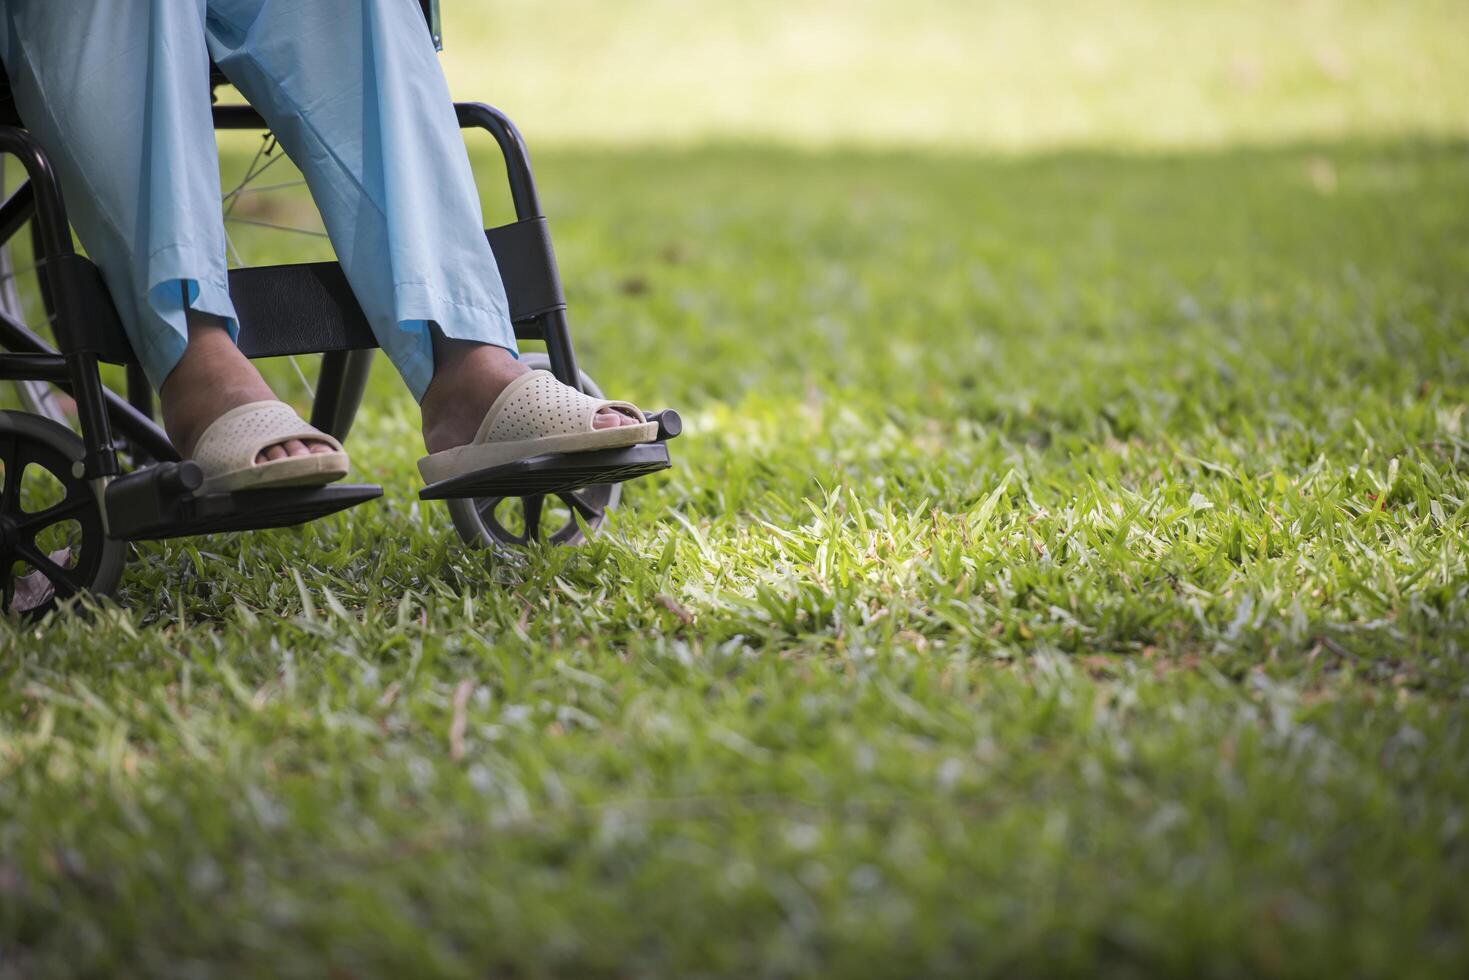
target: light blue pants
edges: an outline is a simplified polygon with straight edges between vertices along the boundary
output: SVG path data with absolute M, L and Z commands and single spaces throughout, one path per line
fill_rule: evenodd
M 226 319 L 236 335 L 236 314 L 228 293 L 226 247 L 207 75 L 209 55 L 262 116 L 306 178 L 343 269 L 378 341 L 418 399 L 433 373 L 430 323 L 449 337 L 516 348 L 503 285 L 483 232 L 480 204 L 445 80 L 416 0 L 0 0 L 0 51 L 22 116 L 58 171 L 72 225 L 106 280 L 133 346 L 153 384 L 158 387 L 180 359 L 187 340 L 184 305 Z

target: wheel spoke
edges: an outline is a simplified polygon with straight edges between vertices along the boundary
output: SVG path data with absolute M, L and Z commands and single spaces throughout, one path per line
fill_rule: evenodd
M 224 221 L 229 222 L 252 225 L 282 231 L 296 233 L 315 237 L 328 238 L 328 234 L 323 231 L 319 231 L 237 216 L 227 216 Z
M 521 498 L 525 523 L 525 537 L 526 541 L 539 540 L 541 517 L 545 498 L 543 494 Z
M 222 197 L 222 201 L 225 205 L 224 216 L 228 218 L 239 198 L 239 192 L 286 155 L 272 156 L 275 145 L 273 135 L 266 134 L 246 170 L 245 175 L 236 187 Z M 256 167 L 263 156 L 268 158 L 264 164 Z
M 499 505 L 505 498 L 487 498 L 476 504 L 481 519 L 495 540 L 510 544 L 521 545 L 525 544 L 527 540 L 525 535 L 517 535 L 510 532 L 496 517 L 495 512 Z
M 106 540 L 92 488 L 74 470 L 74 462 L 83 452 L 82 440 L 64 426 L 52 420 L 23 416 L 6 422 L 6 430 L 0 433 L 0 458 L 6 465 L 1 507 L 4 511 L 4 540 L 0 547 L 0 608 L 32 616 L 51 608 L 55 601 L 90 590 L 109 591 L 123 556 L 119 544 Z M 38 510 L 26 512 L 22 494 L 33 489 L 31 467 L 45 471 L 60 484 L 59 500 L 46 493 L 44 505 L 37 499 Z
M 498 523 L 495 518 L 495 510 L 503 498 L 476 498 L 473 503 L 480 518 L 486 525 L 494 525 L 498 528 Z
M 80 587 L 72 578 L 69 571 L 56 564 L 49 556 L 43 554 L 28 544 L 18 544 L 15 549 L 19 555 L 29 562 L 47 578 L 58 593 L 65 597 L 76 594 Z
M 243 184 L 237 187 L 223 197 L 223 201 L 228 201 L 243 194 L 252 193 L 263 193 L 275 190 L 304 186 L 306 182 L 303 178 L 255 187 L 250 187 Z
M 233 241 L 227 229 L 225 231 L 225 238 L 228 252 L 235 264 L 235 267 L 243 267 L 245 263 Z
M 563 491 L 556 495 L 585 520 L 589 521 L 601 515 L 602 509 L 591 503 L 575 491 Z
M 69 516 L 84 510 L 93 505 L 93 500 L 83 492 L 74 499 L 67 499 L 18 523 L 18 530 L 25 532 L 33 530 L 37 531 Z

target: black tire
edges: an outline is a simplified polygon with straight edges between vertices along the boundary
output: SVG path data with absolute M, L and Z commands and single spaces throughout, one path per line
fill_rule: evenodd
M 452 519 L 463 541 L 471 547 L 522 546 L 541 540 L 560 545 L 575 545 L 587 540 L 583 528 L 595 534 L 605 521 L 607 513 L 620 503 L 621 484 L 598 484 L 555 495 L 512 498 L 460 498 L 446 501 Z M 532 369 L 550 369 L 550 360 L 544 353 L 523 354 L 521 361 Z M 584 392 L 595 397 L 603 397 L 601 390 L 586 372 L 581 372 L 580 378 Z M 572 511 L 581 515 L 582 523 L 577 522 Z
M 22 412 L 0 411 L 0 464 L 3 468 L 3 481 L 0 485 L 0 611 L 35 618 L 54 608 L 58 600 L 82 592 L 109 595 L 120 580 L 127 558 L 127 544 L 106 537 L 98 504 L 92 488 L 75 473 L 84 454 L 83 440 L 68 428 L 49 419 Z M 41 509 L 24 509 L 39 495 L 47 500 Z

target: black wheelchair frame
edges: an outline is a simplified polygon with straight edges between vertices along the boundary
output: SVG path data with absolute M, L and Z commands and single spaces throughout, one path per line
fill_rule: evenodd
M 45 381 L 64 389 L 75 402 L 80 445 L 62 451 L 70 458 L 66 498 L 40 515 L 87 517 L 82 529 L 116 542 L 284 526 L 308 521 L 380 496 L 382 488 L 367 483 L 201 495 L 198 465 L 182 460 L 155 418 L 155 396 L 133 353 L 98 268 L 75 252 L 58 179 L 44 152 L 13 112 L 7 119 L 0 104 L 0 152 L 20 161 L 27 178 L 0 206 L 0 247 L 9 242 L 29 223 L 42 301 L 53 326 L 57 349 L 16 319 L 0 310 L 0 381 Z M 311 414 L 312 424 L 344 440 L 363 397 L 374 350 L 378 345 L 337 262 L 330 262 L 238 268 L 229 272 L 230 293 L 238 315 L 240 349 L 250 358 L 324 353 Z M 419 491 L 422 499 L 444 499 L 476 509 L 495 541 L 475 540 L 455 510 L 455 522 L 470 544 L 526 543 L 539 537 L 542 501 L 550 494 L 563 499 L 576 517 L 549 539 L 562 544 L 580 540 L 582 529 L 600 524 L 620 482 L 669 467 L 666 440 L 680 433 L 678 414 L 666 409 L 649 416 L 659 422 L 659 441 L 624 449 L 540 456 L 432 484 Z M 460 128 L 485 130 L 494 138 L 504 159 L 516 221 L 485 231 L 507 291 L 517 339 L 544 342 L 550 370 L 564 383 L 587 390 L 590 382 L 578 369 L 557 265 L 525 142 L 505 114 L 483 103 L 455 103 Z M 0 454 L 8 454 L 4 489 L 0 491 L 0 577 L 5 581 L 3 607 L 10 608 L 13 563 L 21 560 L 42 571 L 60 598 L 96 586 L 85 569 L 72 575 L 37 548 L 38 518 L 20 514 L 15 488 L 26 462 L 20 447 L 34 431 L 3 412 L 11 420 L 0 434 Z M 215 104 L 215 130 L 268 130 L 264 119 L 248 104 Z M 525 530 L 514 534 L 497 521 L 494 508 L 506 499 L 521 501 Z M 126 366 L 126 397 L 104 387 L 99 371 L 104 362 Z

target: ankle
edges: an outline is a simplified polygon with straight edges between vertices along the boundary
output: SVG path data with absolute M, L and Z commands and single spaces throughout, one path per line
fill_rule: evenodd
M 160 408 L 165 430 L 183 456 L 189 457 L 198 438 L 222 412 L 241 404 L 272 398 L 273 394 L 252 364 L 240 353 L 221 320 L 209 316 L 195 317 L 191 310 L 189 318 L 188 343 L 182 358 L 165 379 L 159 389 Z
M 481 376 L 488 375 L 514 377 L 526 370 L 509 350 L 492 344 L 446 338 L 436 332 L 433 340 L 434 378 L 452 379 L 464 375 Z
M 421 400 L 421 407 L 426 417 L 438 415 L 442 411 L 470 408 L 487 397 L 491 400 L 511 381 L 529 370 L 507 350 L 493 345 L 437 338 L 435 342 L 435 370 Z M 487 401 L 480 411 L 489 406 Z
M 492 345 L 443 340 L 435 344 L 435 372 L 421 400 L 422 434 L 429 452 L 435 452 L 463 444 L 472 439 L 490 406 L 509 383 L 530 370 L 506 350 Z

